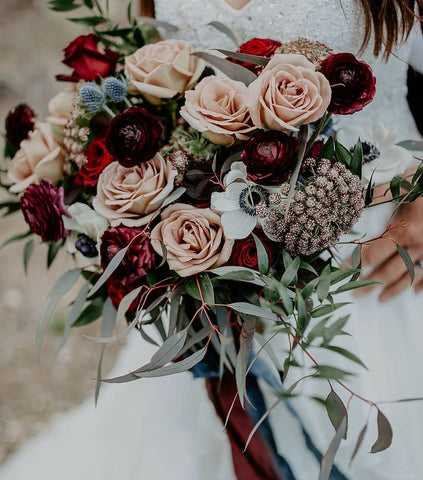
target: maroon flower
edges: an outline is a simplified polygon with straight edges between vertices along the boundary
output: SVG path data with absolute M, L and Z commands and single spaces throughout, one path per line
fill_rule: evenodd
M 288 135 L 282 132 L 271 130 L 257 133 L 247 144 L 242 154 L 242 160 L 247 168 L 248 179 L 256 183 L 263 185 L 277 185 L 282 183 L 289 178 L 297 160 L 299 145 L 297 138 Z
M 92 188 L 96 186 L 98 181 L 98 177 L 106 166 L 111 163 L 114 159 L 107 150 L 105 144 L 104 135 L 101 135 L 91 142 L 89 146 L 85 149 L 84 154 L 87 160 L 83 165 L 76 177 L 74 183 L 87 188 Z
M 319 141 L 314 142 L 314 143 L 311 147 L 308 153 L 308 156 L 313 158 L 317 159 L 324 145 L 324 142 L 319 140 Z
M 369 104 L 373 99 L 375 92 L 376 79 L 373 75 L 371 67 L 365 61 L 360 61 L 353 55 L 349 53 L 342 53 L 332 55 L 323 60 L 320 70 L 330 82 L 332 89 L 332 99 L 327 111 L 336 114 L 352 114 L 363 109 L 365 105 Z
M 113 157 L 118 160 L 121 165 L 128 168 L 138 165 L 149 160 L 155 156 L 159 149 L 159 142 L 162 132 L 161 124 L 143 108 L 135 106 L 128 109 L 124 112 L 114 117 L 106 134 L 106 148 Z
M 235 241 L 231 256 L 228 262 L 228 264 L 236 266 L 241 266 L 253 269 L 258 270 L 258 258 L 256 244 L 254 239 L 251 235 L 244 239 Z M 269 265 L 272 265 L 274 260 L 273 245 L 271 241 L 261 232 L 254 232 L 263 244 L 268 255 Z
M 74 70 L 71 75 L 58 75 L 57 79 L 63 81 L 70 81 L 77 82 L 82 79 L 88 81 L 94 80 L 99 77 L 104 77 L 115 74 L 116 64 L 119 57 L 119 53 L 113 51 L 106 47 L 102 52 L 98 47 L 99 38 L 93 34 L 79 36 L 75 39 L 64 49 L 65 56 L 63 63 Z
M 149 270 L 155 267 L 158 261 L 158 257 L 151 245 L 150 239 L 144 232 L 143 228 L 121 226 L 108 228 L 102 237 L 100 250 L 102 267 L 105 269 L 116 253 L 130 244 L 124 258 L 119 266 L 113 273 L 109 281 L 113 283 L 119 282 L 114 287 L 115 291 L 120 283 L 122 292 L 128 293 L 133 289 L 145 283 L 145 278 Z
M 27 104 L 20 104 L 13 108 L 8 114 L 5 121 L 6 137 L 9 142 L 16 148 L 19 148 L 20 142 L 28 138 L 29 132 L 33 130 L 35 113 Z
M 55 242 L 67 236 L 68 232 L 64 226 L 62 215 L 71 217 L 64 204 L 64 191 L 62 187 L 53 187 L 51 182 L 43 179 L 39 184 L 31 184 L 25 191 L 20 200 L 20 204 L 25 220 L 29 226 L 31 231 L 41 237 L 43 241 Z
M 254 38 L 242 44 L 241 44 L 237 52 L 238 53 L 260 56 L 264 57 L 269 58 L 275 53 L 276 49 L 283 45 L 279 42 L 271 39 Z M 250 70 L 257 74 L 259 74 L 263 68 L 263 66 L 237 60 L 231 59 L 234 63 L 237 63 Z

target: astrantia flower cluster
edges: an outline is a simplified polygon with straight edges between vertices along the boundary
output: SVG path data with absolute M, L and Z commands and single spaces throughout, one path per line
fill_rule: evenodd
M 268 236 L 275 241 L 283 243 L 290 254 L 307 256 L 325 249 L 335 244 L 341 235 L 350 231 L 360 217 L 365 205 L 362 193 L 362 188 L 360 178 L 352 173 L 347 167 L 339 162 L 333 162 L 327 159 L 317 160 L 310 158 L 305 161 L 304 170 L 313 173 L 303 182 L 297 183 L 292 203 L 286 213 L 287 199 L 290 189 L 290 184 L 283 184 L 279 193 L 271 194 L 269 207 L 264 214 L 263 229 Z

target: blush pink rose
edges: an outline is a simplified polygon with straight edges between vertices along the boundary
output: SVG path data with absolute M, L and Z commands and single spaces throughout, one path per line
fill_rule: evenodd
M 77 97 L 77 84 L 73 83 L 68 85 L 65 89 L 57 94 L 49 101 L 48 106 L 49 115 L 47 121 L 54 126 L 63 127 L 65 126 L 72 112 L 73 106 L 75 101 Z
M 108 219 L 113 226 L 121 224 L 128 226 L 137 226 L 146 224 L 149 220 L 160 208 L 174 188 L 174 180 L 178 171 L 172 168 L 170 162 L 165 161 L 159 153 L 152 159 L 137 166 L 129 168 L 124 167 L 117 162 L 113 162 L 107 166 L 99 176 L 97 187 L 97 194 L 93 201 L 93 207 L 98 213 Z
M 168 39 L 160 42 L 143 46 L 133 54 L 125 58 L 125 73 L 129 82 L 129 93 L 134 94 L 142 94 L 153 104 L 159 104 L 161 99 L 171 98 L 188 89 L 197 81 L 205 67 L 205 62 L 192 54 L 193 50 L 190 44 L 182 40 Z
M 261 128 L 267 127 L 273 130 L 283 131 L 288 130 L 295 130 L 297 126 L 310 123 L 316 121 L 324 114 L 331 100 L 331 88 L 327 79 L 320 73 L 315 70 L 315 66 L 302 55 L 294 54 L 276 54 L 270 61 L 256 80 L 248 86 L 248 105 L 254 125 Z
M 159 255 L 163 255 L 162 244 L 166 247 L 167 255 L 167 261 L 170 268 L 182 277 L 187 277 L 222 265 L 227 262 L 230 257 L 234 241 L 229 239 L 225 238 L 219 215 L 207 208 L 203 209 L 184 204 L 174 204 L 165 209 L 161 216 L 162 220 L 151 232 L 151 237 L 152 246 Z
M 63 170 L 65 162 L 65 151 L 58 142 L 54 135 L 52 126 L 48 123 L 38 122 L 33 131 L 29 133 L 29 138 L 21 142 L 19 150 L 9 164 L 8 175 L 9 179 L 13 184 L 9 190 L 14 193 L 19 193 L 23 191 L 32 183 L 38 183 L 43 179 L 50 180 L 55 186 L 63 175 Z
M 208 76 L 198 83 L 195 89 L 186 92 L 186 103 L 181 109 L 180 114 L 192 127 L 201 132 L 212 142 L 219 145 L 231 146 L 237 140 L 245 141 L 249 139 L 249 133 L 255 129 L 251 121 L 251 117 L 247 107 L 248 91 L 247 87 L 241 82 L 230 79 L 213 76 Z

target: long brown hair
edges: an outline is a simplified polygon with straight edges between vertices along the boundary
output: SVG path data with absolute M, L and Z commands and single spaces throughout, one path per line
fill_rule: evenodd
M 364 13 L 365 29 L 365 35 L 363 41 L 363 48 L 369 44 L 372 39 L 374 40 L 374 54 L 378 55 L 382 53 L 387 58 L 396 44 L 407 38 L 416 20 L 415 10 L 417 9 L 423 16 L 423 0 L 356 0 L 360 2 Z M 154 0 L 140 0 L 140 11 L 141 15 L 154 17 Z
M 366 47 L 373 38 L 374 44 L 373 51 L 376 56 L 383 52 L 383 56 L 387 58 L 396 44 L 407 38 L 417 18 L 420 20 L 423 13 L 423 0 L 359 0 L 362 6 L 364 12 L 365 26 L 365 34 L 362 47 Z M 415 10 L 419 10 L 420 18 L 415 14 Z

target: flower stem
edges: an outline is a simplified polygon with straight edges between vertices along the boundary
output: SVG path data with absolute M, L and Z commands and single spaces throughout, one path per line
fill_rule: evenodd
M 106 111 L 113 119 L 116 116 L 114 112 L 106 105 L 104 105 L 104 111 Z

